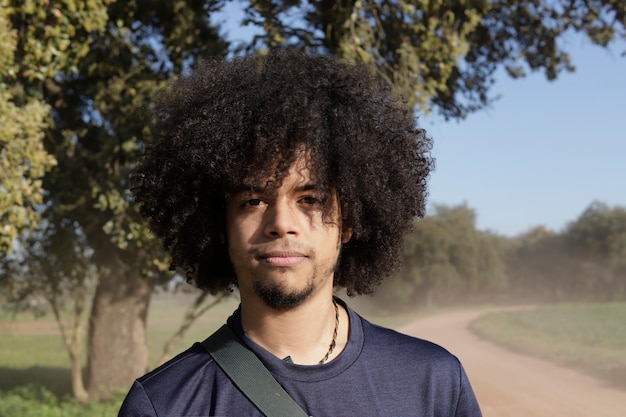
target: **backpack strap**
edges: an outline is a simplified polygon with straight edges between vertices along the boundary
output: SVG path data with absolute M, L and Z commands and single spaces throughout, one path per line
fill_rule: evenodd
M 267 417 L 309 417 L 307 413 L 300 407 L 278 383 L 256 355 L 248 349 L 232 330 L 226 324 L 202 342 L 203 346 L 240 391 Z

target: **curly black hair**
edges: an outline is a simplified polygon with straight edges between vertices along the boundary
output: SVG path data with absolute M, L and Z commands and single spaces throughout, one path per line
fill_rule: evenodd
M 399 266 L 405 237 L 416 219 L 424 215 L 427 179 L 432 167 L 431 140 L 423 129 L 417 128 L 414 114 L 367 66 L 341 63 L 331 57 L 310 56 L 288 49 L 273 51 L 264 57 L 216 58 L 205 61 L 192 71 L 176 80 L 155 101 L 153 138 L 136 170 L 133 191 L 142 213 L 171 256 L 173 268 L 181 268 L 198 288 L 215 293 L 231 288 L 238 283 L 224 241 L 226 197 L 235 187 L 274 177 L 280 184 L 302 148 L 307 149 L 312 176 L 338 195 L 343 226 L 352 228 L 352 239 L 343 246 L 334 281 L 335 286 L 344 287 L 349 295 L 370 293 Z

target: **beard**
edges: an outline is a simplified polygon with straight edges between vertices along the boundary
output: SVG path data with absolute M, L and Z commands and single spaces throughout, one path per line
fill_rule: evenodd
M 304 285 L 299 288 L 291 288 L 283 283 L 263 276 L 263 272 L 258 272 L 253 280 L 252 287 L 253 292 L 269 307 L 277 311 L 286 311 L 299 306 L 314 293 L 319 284 L 319 279 L 326 275 L 331 275 L 330 279 L 334 280 L 334 274 L 338 269 L 340 256 L 338 255 L 333 264 L 326 267 L 322 267 L 323 273 L 319 275 L 320 269 L 318 265 L 314 267 Z M 233 266 L 237 276 L 241 272 L 234 264 Z
M 303 289 L 287 291 L 280 283 L 270 282 L 265 282 L 257 280 L 253 285 L 253 289 L 255 292 L 268 307 L 278 311 L 285 311 L 296 307 L 303 303 L 313 292 L 315 287 L 311 279 Z

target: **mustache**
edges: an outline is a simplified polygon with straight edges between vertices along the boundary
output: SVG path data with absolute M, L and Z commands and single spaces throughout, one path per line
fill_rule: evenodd
M 314 253 L 313 248 L 303 243 L 291 243 L 287 245 L 282 244 L 278 244 L 271 242 L 273 243 L 264 243 L 253 246 L 249 251 L 254 257 L 261 258 L 272 256 L 309 256 Z

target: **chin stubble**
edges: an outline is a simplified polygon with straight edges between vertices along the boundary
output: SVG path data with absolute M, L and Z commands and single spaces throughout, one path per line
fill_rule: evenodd
M 255 280 L 252 288 L 258 297 L 269 307 L 279 311 L 289 310 L 300 305 L 312 294 L 315 287 L 314 283 L 316 274 L 314 270 L 312 278 L 308 279 L 306 287 L 299 290 L 289 290 L 279 283 L 261 280 Z
M 289 291 L 280 283 L 270 282 L 260 279 L 255 279 L 253 285 L 253 290 L 266 305 L 271 308 L 278 311 L 285 311 L 296 307 L 303 303 L 314 291 L 318 274 L 316 267 L 311 276 L 307 281 L 306 287 L 302 289 Z M 339 266 L 340 255 L 339 254 L 332 268 L 325 272 L 325 274 L 334 274 Z
M 267 306 L 275 310 L 282 311 L 294 308 L 301 304 L 310 296 L 314 289 L 314 285 L 311 279 L 309 280 L 308 285 L 304 288 L 300 290 L 287 292 L 285 288 L 281 284 L 268 282 L 263 282 L 256 280 L 253 285 L 253 289 L 255 292 L 263 301 Z

